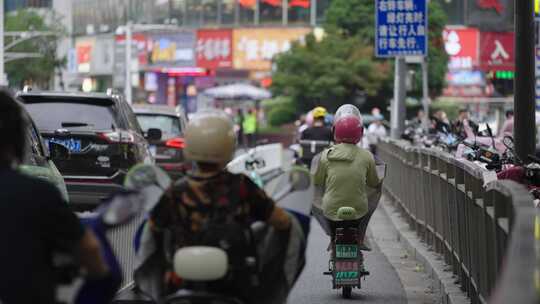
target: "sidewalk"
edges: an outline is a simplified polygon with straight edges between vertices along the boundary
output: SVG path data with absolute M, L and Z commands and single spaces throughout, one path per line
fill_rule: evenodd
M 395 268 L 404 286 L 409 303 L 418 304 L 432 303 L 451 304 L 459 304 L 470 303 L 470 301 L 455 282 L 455 279 L 442 259 L 432 251 L 418 238 L 416 234 L 402 218 L 400 213 L 387 196 L 383 195 L 378 208 L 373 217 L 370 224 L 371 237 L 381 249 Z

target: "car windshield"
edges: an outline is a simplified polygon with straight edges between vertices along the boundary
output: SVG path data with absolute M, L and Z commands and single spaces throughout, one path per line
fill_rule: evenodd
M 161 129 L 162 133 L 162 138 L 167 139 L 182 136 L 182 131 L 180 125 L 180 121 L 178 117 L 174 116 L 167 115 L 147 114 L 137 114 L 137 117 L 143 131 L 146 132 L 151 128 Z
M 27 104 L 27 109 L 37 125 L 38 129 L 43 130 L 71 129 L 82 130 L 86 129 L 95 130 L 110 130 L 116 126 L 112 107 L 109 105 L 105 106 L 83 103 L 57 102 L 40 102 L 36 103 Z

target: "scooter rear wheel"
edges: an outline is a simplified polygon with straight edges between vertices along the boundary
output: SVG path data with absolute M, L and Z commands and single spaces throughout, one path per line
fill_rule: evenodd
M 352 295 L 352 287 L 342 287 L 342 297 L 346 299 L 350 299 Z

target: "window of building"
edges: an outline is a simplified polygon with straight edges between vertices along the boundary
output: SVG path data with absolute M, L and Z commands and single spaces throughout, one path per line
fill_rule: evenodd
M 242 25 L 250 25 L 254 24 L 254 20 L 256 4 L 256 0 L 238 0 L 239 8 L 239 23 Z
M 203 25 L 205 26 L 209 26 L 216 25 L 218 20 L 218 0 L 202 0 L 202 13 Z
M 315 0 L 316 2 L 316 23 L 320 25 L 321 24 L 323 23 L 325 19 L 325 15 L 328 8 L 331 0 Z
M 185 19 L 187 14 L 186 15 L 187 0 L 171 0 L 171 5 L 170 18 L 174 20 L 176 20 L 177 25 L 183 25 L 187 24 Z
M 283 15 L 282 13 L 283 11 L 282 0 L 260 0 L 259 8 L 260 14 L 260 22 L 264 24 L 282 24 Z
M 309 24 L 311 17 L 311 0 L 289 0 L 288 17 L 288 21 L 290 24 L 294 23 Z
M 220 23 L 226 25 L 231 25 L 235 24 L 236 6 L 236 0 L 222 0 L 221 3 L 221 16 Z
M 448 18 L 448 25 L 460 25 L 465 23 L 464 16 L 464 0 L 438 0 L 439 3 L 444 11 L 445 11 Z
M 186 12 L 186 16 L 185 21 L 186 19 L 186 25 L 190 27 L 197 27 L 202 25 L 203 23 L 203 8 L 202 1 L 200 0 L 187 0 Z

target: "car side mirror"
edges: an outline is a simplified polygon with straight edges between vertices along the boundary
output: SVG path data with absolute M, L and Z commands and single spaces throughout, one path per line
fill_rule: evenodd
M 69 159 L 70 155 L 71 154 L 69 149 L 65 146 L 61 144 L 53 142 L 49 142 L 49 153 L 50 157 L 54 160 L 65 160 Z
M 162 136 L 162 132 L 160 129 L 154 128 L 149 128 L 147 132 L 146 133 L 146 137 L 148 140 L 155 141 L 161 140 Z

